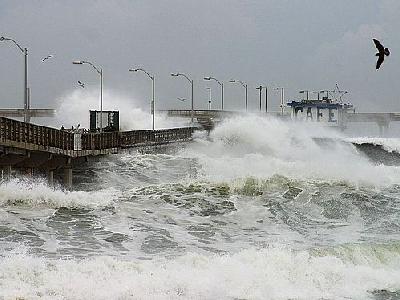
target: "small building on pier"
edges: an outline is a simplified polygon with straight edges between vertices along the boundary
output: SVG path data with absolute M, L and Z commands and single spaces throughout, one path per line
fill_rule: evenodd
M 349 103 L 340 103 L 332 100 L 327 97 L 323 97 L 322 100 L 305 100 L 288 102 L 287 106 L 291 107 L 292 111 L 291 110 L 292 119 L 298 120 L 309 121 L 323 122 L 330 126 L 337 126 L 341 127 L 345 126 L 344 115 L 350 111 L 354 111 L 353 105 Z

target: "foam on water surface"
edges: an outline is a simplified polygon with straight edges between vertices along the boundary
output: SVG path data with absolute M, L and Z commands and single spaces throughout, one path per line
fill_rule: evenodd
M 172 260 L 131 261 L 113 257 L 99 257 L 80 260 L 51 260 L 34 257 L 25 253 L 14 252 L 0 259 L 0 288 L 5 299 L 98 299 L 350 299 L 373 299 L 371 292 L 378 290 L 397 291 L 400 287 L 400 255 L 398 245 L 387 246 L 375 245 L 350 245 L 337 249 L 315 249 L 311 251 L 297 251 L 281 246 L 273 246 L 263 249 L 249 249 L 227 255 L 202 255 L 190 253 Z

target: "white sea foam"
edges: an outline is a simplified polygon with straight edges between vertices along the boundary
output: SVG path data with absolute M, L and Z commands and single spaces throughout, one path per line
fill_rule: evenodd
M 244 250 L 239 253 L 221 256 L 217 255 L 210 256 L 190 253 L 172 260 L 147 261 L 135 260 L 131 261 L 108 257 L 89 258 L 81 261 L 71 260 L 53 260 L 35 257 L 22 253 L 14 252 L 0 259 L 0 295 L 7 299 L 196 299 L 354 299 L 367 299 L 372 291 L 384 289 L 394 291 L 400 289 L 400 256 L 397 247 L 366 246 L 364 251 L 358 246 L 352 246 L 345 249 L 297 251 L 277 246 L 260 250 L 252 249 Z
M 118 198 L 120 193 L 114 189 L 100 190 L 91 192 L 77 191 L 66 191 L 59 189 L 54 189 L 48 186 L 43 180 L 37 179 L 32 180 L 22 179 L 15 179 L 0 184 L 0 206 L 11 205 L 16 205 L 37 207 L 38 206 L 54 208 L 65 207 L 86 207 L 90 208 L 103 207 L 110 205 Z
M 337 131 L 322 127 L 314 123 L 285 122 L 275 119 L 256 116 L 231 118 L 223 122 L 210 135 L 210 139 L 198 138 L 196 142 L 183 151 L 182 155 L 197 158 L 202 167 L 203 173 L 208 180 L 227 181 L 251 176 L 259 178 L 268 178 L 275 174 L 279 174 L 297 179 L 335 181 L 346 181 L 356 184 L 381 185 L 388 185 L 399 182 L 400 176 L 400 171 L 399 167 L 379 166 L 373 165 L 368 159 L 360 155 L 351 144 L 342 143 L 336 141 L 344 139 Z M 331 144 L 324 146 L 319 145 L 314 141 L 316 137 L 331 137 Z

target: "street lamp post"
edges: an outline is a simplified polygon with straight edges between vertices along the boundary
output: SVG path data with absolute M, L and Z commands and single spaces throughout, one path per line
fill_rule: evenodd
M 262 89 L 266 88 L 265 89 L 266 93 L 265 100 L 265 108 L 267 113 L 268 109 L 267 107 L 268 103 L 268 90 L 267 86 L 261 86 L 261 85 L 255 89 L 259 90 L 259 109 L 261 113 L 262 107 Z
M 259 108 L 261 113 L 262 107 L 262 89 L 266 88 L 265 89 L 266 93 L 265 94 L 265 111 L 267 114 L 268 110 L 268 87 L 266 86 L 261 86 L 261 85 L 255 89 L 259 90 L 259 103 L 260 101 Z
M 28 50 L 25 46 L 25 48 L 22 47 L 13 39 L 2 36 L 1 35 L 0 40 L 1 41 L 10 41 L 14 43 L 24 55 L 24 122 L 30 122 L 30 116 L 28 112 L 30 104 L 29 103 L 29 98 L 28 77 Z
M 151 105 L 152 123 L 152 129 L 154 132 L 155 128 L 155 77 L 142 68 L 137 68 L 135 69 L 129 69 L 129 71 L 134 72 L 142 72 L 146 74 L 152 81 L 152 96 Z
M 245 89 L 245 109 L 247 112 L 248 108 L 248 87 L 247 83 L 242 82 L 244 81 L 238 80 L 231 80 L 228 82 L 233 83 L 238 83 L 242 85 Z
M 261 85 L 255 89 L 259 90 L 259 109 L 261 113 L 262 106 L 261 108 L 262 104 L 262 88 L 263 88 Z
M 284 87 L 279 87 L 275 89 L 280 91 L 280 100 L 281 114 L 283 117 L 284 109 Z
M 78 60 L 76 61 L 71 62 L 76 65 L 81 65 L 86 64 L 91 65 L 98 74 L 99 74 L 100 78 L 100 132 L 104 131 L 103 130 L 103 87 L 103 72 L 102 68 L 99 68 L 97 67 L 92 63 L 88 61 Z
M 189 82 L 191 85 L 191 122 L 193 125 L 194 119 L 194 90 L 193 79 L 190 79 L 186 74 L 182 73 L 171 73 L 171 76 L 175 77 L 182 76 L 186 78 Z
M 204 80 L 211 81 L 209 80 L 213 80 L 217 82 L 221 87 L 221 110 L 224 110 L 224 84 L 217 79 L 213 77 L 209 76 L 208 77 L 204 77 Z
M 208 92 L 208 97 L 209 95 L 208 100 L 208 110 L 211 110 L 211 101 L 212 103 L 211 89 L 212 88 L 208 87 L 206 89 Z

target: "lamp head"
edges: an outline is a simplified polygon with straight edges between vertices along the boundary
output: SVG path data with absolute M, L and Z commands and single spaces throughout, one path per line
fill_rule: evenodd
M 209 75 L 208 77 L 204 77 L 204 80 L 211 80 L 211 77 Z
M 130 72 L 137 72 L 139 70 L 137 69 L 129 69 Z
M 180 74 L 178 73 L 171 73 L 171 76 L 178 76 Z
M 1 36 L 0 39 L 0 41 L 3 41 L 7 39 L 3 36 Z
M 78 65 L 82 65 L 83 63 L 83 61 L 82 61 L 76 60 L 78 61 L 74 61 L 71 63 Z
M 232 79 L 228 81 L 231 83 L 235 83 L 237 81 Z

